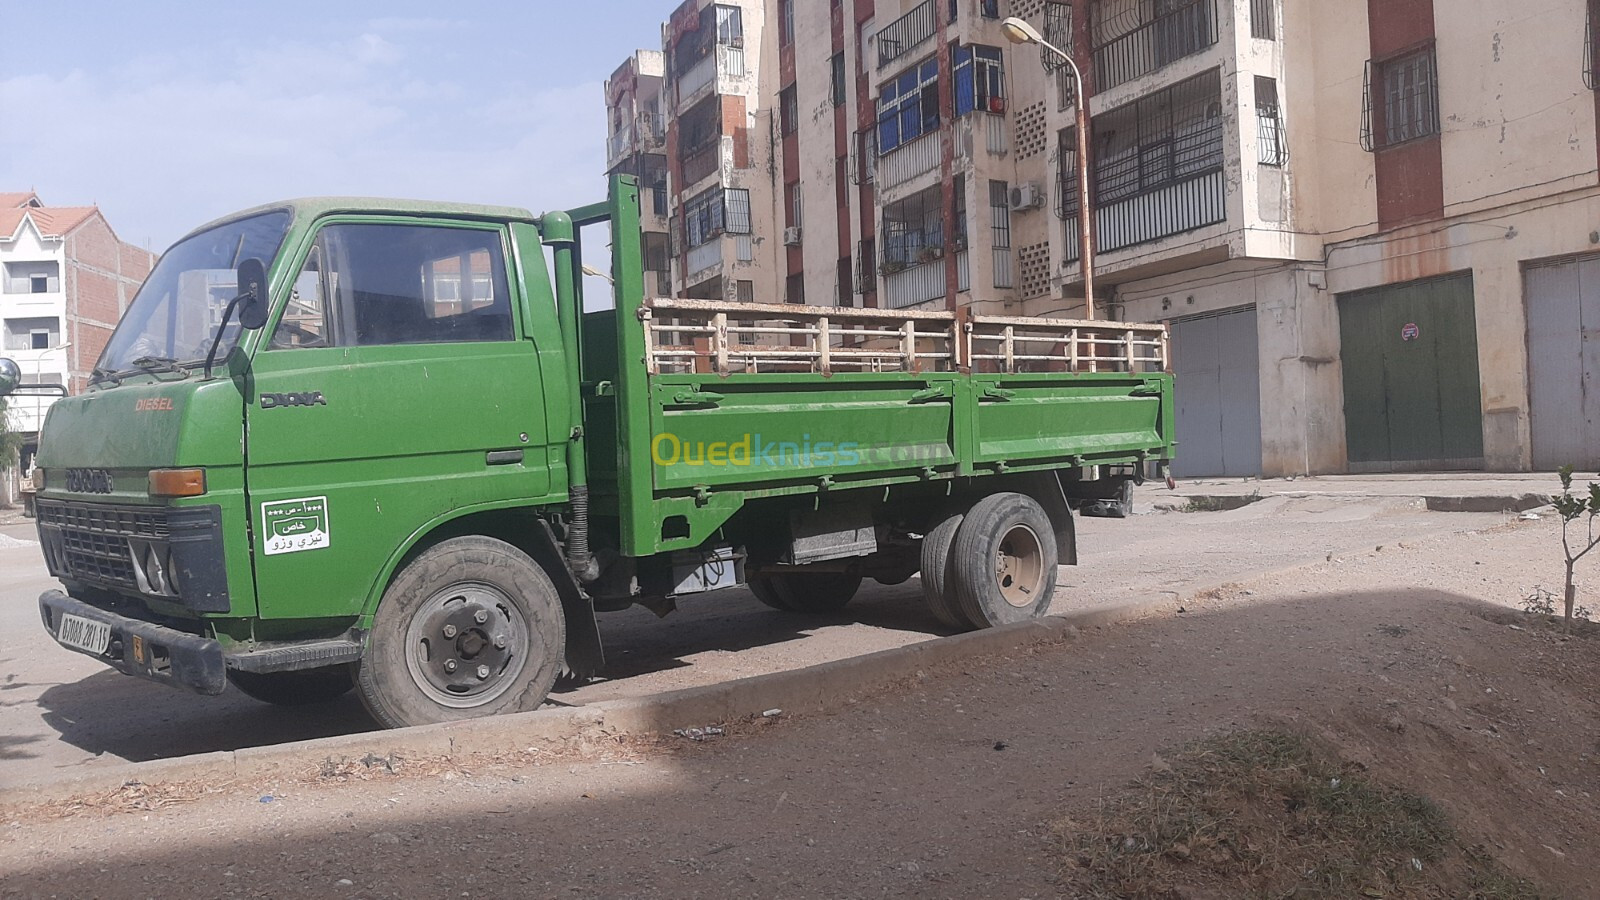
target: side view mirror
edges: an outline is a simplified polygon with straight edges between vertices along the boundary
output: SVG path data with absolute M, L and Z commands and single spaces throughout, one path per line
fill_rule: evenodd
M 0 358 L 0 396 L 6 396 L 16 390 L 21 383 L 22 376 L 20 367 L 14 360 L 7 358 Z
M 14 360 L 7 358 L 0 358 L 0 398 L 12 394 L 20 390 L 27 396 L 68 396 L 67 388 L 60 384 L 27 384 L 22 382 L 22 373 L 20 367 Z
M 256 330 L 266 326 L 269 310 L 265 264 L 258 258 L 250 258 L 241 262 L 237 268 L 238 310 L 239 321 L 243 329 Z

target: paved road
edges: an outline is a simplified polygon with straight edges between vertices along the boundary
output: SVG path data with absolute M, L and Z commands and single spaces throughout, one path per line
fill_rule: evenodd
M 278 743 L 371 729 L 373 725 L 353 696 L 319 708 L 283 709 L 262 705 L 231 691 L 219 697 L 198 697 L 128 678 L 51 643 L 37 620 L 36 596 L 51 586 L 29 523 L 0 526 L 0 645 L 0 784 L 16 784 L 86 767 Z M 1053 611 L 1114 605 L 1184 593 L 1243 575 L 1361 550 L 1428 532 L 1484 528 L 1506 520 L 1502 514 L 1428 513 L 1409 500 L 1272 497 L 1243 509 L 1213 513 L 1140 515 L 1128 520 L 1079 520 L 1080 567 L 1063 568 Z M 603 617 L 610 678 L 559 693 L 555 699 L 570 704 L 645 694 L 819 663 L 942 636 L 921 605 L 919 583 L 915 580 L 893 587 L 870 585 L 843 616 L 822 618 L 782 614 L 760 605 L 743 590 L 684 601 L 684 608 L 663 621 L 641 608 Z

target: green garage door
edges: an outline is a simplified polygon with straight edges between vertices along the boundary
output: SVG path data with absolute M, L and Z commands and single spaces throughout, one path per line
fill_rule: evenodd
M 1339 306 L 1348 454 L 1351 471 L 1481 467 L 1483 454 L 1480 386 L 1472 278 L 1469 274 L 1392 286 L 1339 296 Z

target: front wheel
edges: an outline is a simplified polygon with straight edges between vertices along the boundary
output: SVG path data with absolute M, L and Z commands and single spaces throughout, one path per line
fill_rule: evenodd
M 283 706 L 302 706 L 329 702 L 342 696 L 354 688 L 355 682 L 351 664 L 343 664 L 312 669 L 272 673 L 261 673 L 230 670 L 226 673 L 229 682 L 242 693 L 260 702 Z
M 951 577 L 945 589 L 953 588 L 964 616 L 977 627 L 990 627 L 1024 621 L 1044 615 L 1050 605 L 1056 580 L 1058 556 L 1053 526 L 1042 507 L 1024 494 L 998 493 L 984 498 L 968 511 L 956 533 L 951 556 Z
M 537 709 L 552 688 L 564 664 L 565 622 L 559 596 L 549 577 L 526 554 L 504 542 L 479 535 L 446 540 L 424 551 L 401 571 L 384 593 L 375 617 L 367 653 L 358 666 L 356 685 L 365 707 L 384 727 L 400 727 Z

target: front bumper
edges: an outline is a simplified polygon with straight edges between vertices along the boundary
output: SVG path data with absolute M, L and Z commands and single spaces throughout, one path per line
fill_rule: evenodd
M 222 647 L 217 641 L 112 613 L 71 598 L 59 590 L 50 590 L 40 595 L 39 604 L 44 626 L 53 638 L 57 638 L 62 614 L 70 614 L 108 625 L 111 630 L 111 640 L 104 654 L 96 655 L 62 644 L 66 648 L 95 658 L 124 673 L 206 695 L 219 695 L 226 687 L 225 662 Z

